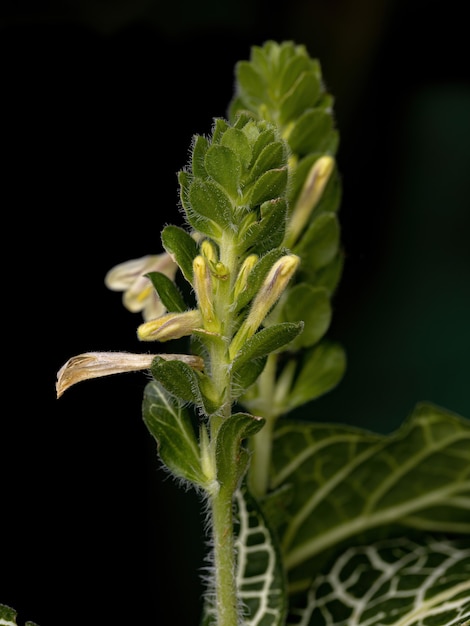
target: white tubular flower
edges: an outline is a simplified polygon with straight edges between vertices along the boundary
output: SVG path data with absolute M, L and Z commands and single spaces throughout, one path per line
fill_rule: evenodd
M 105 284 L 111 291 L 123 291 L 123 305 L 131 312 L 141 312 L 145 322 L 159 317 L 167 311 L 159 298 L 150 280 L 144 274 L 155 271 L 165 274 L 169 279 L 174 280 L 178 266 L 167 252 L 157 255 L 148 255 L 119 264 L 112 268 L 105 276 Z
M 114 374 L 150 369 L 153 359 L 157 356 L 167 360 L 181 360 L 195 369 L 202 370 L 204 361 L 198 356 L 181 354 L 138 354 L 122 352 L 88 352 L 73 357 L 67 361 L 57 373 L 56 391 L 58 399 L 70 386 L 82 381 Z

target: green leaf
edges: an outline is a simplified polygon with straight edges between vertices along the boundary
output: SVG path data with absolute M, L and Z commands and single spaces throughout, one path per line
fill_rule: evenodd
M 242 166 L 246 168 L 252 160 L 252 148 L 246 134 L 241 130 L 237 128 L 228 128 L 221 138 L 221 145 L 231 149 L 238 157 Z
M 302 604 L 292 611 L 292 626 L 300 623 L 305 626 L 366 626 L 421 626 L 428 624 L 434 626 L 463 626 L 470 617 L 470 544 L 468 540 L 450 540 L 444 537 L 428 535 L 414 540 L 404 536 L 371 544 L 349 548 L 336 559 L 331 568 L 316 577 L 308 593 L 300 599 Z
M 202 405 L 202 399 L 199 386 L 198 375 L 191 367 L 182 361 L 174 360 L 166 360 L 160 357 L 156 357 L 153 361 L 151 367 L 151 372 L 154 378 L 163 385 L 172 396 L 184 402 L 190 402 L 198 406 Z
M 317 108 L 308 110 L 296 121 L 287 139 L 292 151 L 302 156 L 312 152 L 316 152 L 334 155 L 336 153 L 338 142 L 338 133 L 333 127 L 333 118 L 329 112 Z
M 268 130 L 259 135 L 254 145 L 254 163 L 251 169 L 251 180 L 255 183 L 262 175 L 271 170 L 277 170 L 286 166 L 287 162 L 287 153 L 285 144 L 280 141 L 274 141 L 267 144 L 263 143 L 268 139 L 272 137 L 272 133 Z
M 301 320 L 304 324 L 304 331 L 291 343 L 290 350 L 298 350 L 304 347 L 310 347 L 317 343 L 323 336 L 326 332 L 330 324 L 332 314 L 330 300 L 328 292 L 325 288 L 319 287 L 314 287 L 306 283 L 299 283 L 288 290 L 286 298 L 283 304 L 282 313 L 284 319 L 289 322 Z
M 169 312 L 183 312 L 188 308 L 183 298 L 181 293 L 176 285 L 169 277 L 162 273 L 158 272 L 149 272 L 147 275 L 151 281 L 162 303 Z
M 222 230 L 226 230 L 231 228 L 232 220 L 232 206 L 229 198 L 220 185 L 208 180 L 204 180 L 197 178 L 192 181 L 190 186 L 188 195 L 191 207 L 188 217 L 194 220 L 200 217 L 216 225 Z
M 207 151 L 205 155 L 205 168 L 208 174 L 233 198 L 237 198 L 239 187 L 240 189 L 241 163 L 237 155 L 232 149 L 222 145 L 212 145 Z M 228 210 L 228 215 L 230 215 L 230 206 Z
M 282 244 L 285 234 L 287 210 L 287 205 L 285 200 L 281 198 L 276 199 L 266 202 L 261 207 L 261 219 L 250 224 L 245 233 L 241 233 L 241 237 L 244 250 L 261 256 Z
M 297 79 L 295 83 L 291 88 L 289 92 L 285 92 L 281 101 L 280 112 L 281 110 L 280 121 L 281 124 L 287 124 L 290 120 L 294 119 L 303 113 L 306 109 L 314 107 L 322 91 L 322 87 L 318 78 L 313 72 L 303 72 Z
M 5 605 L 0 604 L 0 625 L 5 626 L 17 626 L 17 612 L 13 609 Z M 38 626 L 35 622 L 27 621 L 24 626 Z
M 195 136 L 194 139 L 192 151 L 192 156 L 191 163 L 193 175 L 196 177 L 207 178 L 207 172 L 205 166 L 205 156 L 209 146 L 208 138 L 201 136 Z
M 312 221 L 310 226 L 302 237 L 299 245 L 293 251 L 301 257 L 303 264 L 314 270 L 324 267 L 334 259 L 339 249 L 340 237 L 340 228 L 338 219 L 335 213 L 329 212 L 320 215 Z
M 286 189 L 288 174 L 287 166 L 282 168 L 274 169 L 267 171 L 259 177 L 253 186 L 249 200 L 250 206 L 255 207 L 267 201 L 275 199 L 283 195 Z
M 161 236 L 163 245 L 166 251 L 174 257 L 184 276 L 189 283 L 192 283 L 193 277 L 193 261 L 198 253 L 198 246 L 194 239 L 182 228 L 172 225 L 168 225 L 162 231 Z
M 346 359 L 344 350 L 339 344 L 324 341 L 305 353 L 301 362 L 299 374 L 295 380 L 292 388 L 286 398 L 285 412 L 289 411 L 319 397 L 334 388 L 340 381 L 344 373 L 346 365 Z
M 408 534 L 430 532 L 470 534 L 470 421 L 429 404 L 420 404 L 397 432 L 384 436 L 344 426 L 309 423 L 298 423 L 287 419 L 279 421 L 275 434 L 271 486 L 274 490 L 286 484 L 291 486 L 291 500 L 285 503 L 287 521 L 279 531 L 286 565 L 291 583 L 300 588 L 315 575 L 323 561 L 339 548 L 359 543 L 398 534 L 407 529 Z
M 257 433 L 263 426 L 265 422 L 264 418 L 256 417 L 248 413 L 235 413 L 224 420 L 218 432 L 216 448 L 217 466 L 217 479 L 222 486 L 232 492 L 239 487 L 240 482 L 246 471 L 249 460 L 249 454 L 246 449 L 241 446 L 244 439 Z
M 294 322 L 296 323 L 286 322 L 273 325 L 263 329 L 256 333 L 249 339 L 245 343 L 237 355 L 233 362 L 232 369 L 233 373 L 238 372 L 243 366 L 251 361 L 274 352 L 287 345 L 301 333 L 303 328 L 303 322 Z
M 232 390 L 233 398 L 236 399 L 240 397 L 251 385 L 253 385 L 261 374 L 266 364 L 267 357 L 265 356 L 250 361 L 241 366 L 234 374 L 232 382 Z
M 189 412 L 157 382 L 149 382 L 145 388 L 143 404 L 143 419 L 148 429 L 157 442 L 159 456 L 168 469 L 177 477 L 196 485 L 204 487 L 208 484 L 207 478 L 202 471 L 199 448 L 194 429 Z

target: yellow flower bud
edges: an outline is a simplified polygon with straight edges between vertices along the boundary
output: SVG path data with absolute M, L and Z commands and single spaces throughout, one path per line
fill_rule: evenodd
M 302 189 L 294 206 L 292 214 L 289 219 L 288 228 L 284 244 L 287 247 L 292 247 L 296 242 L 298 238 L 308 221 L 313 211 L 320 199 L 333 170 L 335 162 L 331 156 L 322 156 L 313 164 L 306 178 Z
M 236 298 L 243 292 L 246 287 L 249 275 L 252 269 L 259 259 L 258 255 L 252 254 L 245 258 L 241 266 L 236 279 L 234 287 L 234 298 Z
M 189 310 L 182 313 L 169 313 L 159 318 L 140 325 L 137 330 L 138 338 L 142 341 L 158 341 L 162 342 L 179 338 L 189 335 L 195 330 L 202 327 L 202 318 L 199 310 Z
M 284 256 L 274 264 L 265 279 L 258 293 L 253 301 L 248 315 L 235 336 L 230 346 L 229 354 L 232 360 L 245 342 L 248 339 L 255 333 L 271 309 L 284 291 L 297 268 L 300 262 L 300 257 L 293 254 L 289 254 Z
M 193 273 L 194 287 L 199 307 L 204 323 L 204 328 L 211 331 L 217 330 L 214 327 L 215 316 L 213 304 L 212 281 L 212 277 L 206 259 L 200 255 L 194 258 L 193 263 Z

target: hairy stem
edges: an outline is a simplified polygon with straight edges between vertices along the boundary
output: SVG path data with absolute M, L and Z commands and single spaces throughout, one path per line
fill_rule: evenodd
M 220 490 L 212 496 L 211 501 L 212 522 L 215 582 L 215 606 L 217 617 L 217 626 L 238 626 L 238 600 L 235 573 L 235 548 L 233 530 L 233 515 L 232 492 L 221 486 Z

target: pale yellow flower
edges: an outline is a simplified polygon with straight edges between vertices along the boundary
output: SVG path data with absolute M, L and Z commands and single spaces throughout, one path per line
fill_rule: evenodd
M 190 310 L 180 313 L 169 313 L 158 318 L 145 323 L 138 327 L 137 332 L 139 340 L 144 341 L 158 341 L 163 342 L 183 337 L 192 334 L 195 330 L 202 329 L 203 325 L 203 321 L 200 311 L 196 310 Z
M 202 370 L 204 364 L 202 359 L 196 355 L 174 354 L 138 354 L 123 352 L 88 352 L 73 357 L 67 361 L 57 373 L 56 391 L 58 399 L 70 386 L 82 381 L 114 374 L 150 369 L 153 359 L 158 356 L 166 360 L 179 360 L 184 362 L 194 369 Z
M 123 292 L 123 305 L 131 312 L 141 312 L 146 322 L 159 317 L 165 313 L 166 309 L 157 294 L 149 278 L 144 274 L 155 271 L 165 274 L 169 279 L 174 280 L 178 266 L 169 254 L 165 252 L 158 255 L 148 255 L 119 264 L 112 268 L 106 275 L 105 284 L 110 290 Z

